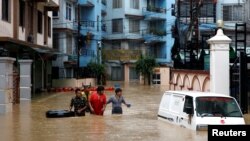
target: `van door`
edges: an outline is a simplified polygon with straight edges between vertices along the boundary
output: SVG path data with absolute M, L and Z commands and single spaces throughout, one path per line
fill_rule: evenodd
M 183 127 L 188 128 L 192 128 L 192 122 L 194 122 L 193 119 L 194 121 L 193 115 L 194 117 L 194 108 L 193 101 L 193 97 L 189 96 L 185 96 L 185 99 L 183 109 L 182 115 L 179 120 L 179 124 Z
M 179 119 L 181 118 L 182 114 L 183 107 L 184 103 L 184 100 L 185 96 L 181 94 L 173 94 L 170 102 L 170 108 L 169 106 L 170 111 L 169 111 L 171 119 L 172 119 L 174 123 L 179 125 Z

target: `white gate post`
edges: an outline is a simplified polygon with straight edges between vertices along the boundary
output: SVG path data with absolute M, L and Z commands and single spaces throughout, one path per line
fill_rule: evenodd
M 210 44 L 210 92 L 221 93 L 227 95 L 231 94 L 230 93 L 230 80 L 229 82 L 230 77 L 229 72 L 230 72 L 229 63 L 229 44 L 231 43 L 231 39 L 225 35 L 224 34 L 222 28 L 223 21 L 218 21 L 218 24 L 221 24 L 220 28 L 218 25 L 218 27 L 217 34 L 213 37 L 206 41 Z

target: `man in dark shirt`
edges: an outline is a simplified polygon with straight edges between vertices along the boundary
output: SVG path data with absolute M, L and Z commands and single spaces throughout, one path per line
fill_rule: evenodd
M 80 89 L 76 89 L 75 92 L 76 96 L 71 99 L 70 108 L 70 112 L 74 106 L 74 111 L 76 116 L 85 116 L 85 111 L 87 107 L 87 100 L 83 97 L 82 96 Z

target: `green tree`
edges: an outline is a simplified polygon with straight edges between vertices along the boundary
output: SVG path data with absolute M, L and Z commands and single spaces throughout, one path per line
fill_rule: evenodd
M 96 78 L 98 86 L 99 85 L 105 85 L 106 81 L 105 72 L 105 68 L 103 64 L 99 64 L 94 62 L 91 62 L 87 64 L 87 68 L 91 71 L 92 75 Z
M 151 74 L 153 73 L 153 69 L 159 65 L 156 62 L 155 58 L 150 56 L 141 56 L 139 60 L 137 60 L 136 65 L 136 71 L 137 73 L 141 73 L 144 77 L 144 84 L 146 81 L 146 77 L 148 81 L 149 86 L 150 85 L 151 79 Z

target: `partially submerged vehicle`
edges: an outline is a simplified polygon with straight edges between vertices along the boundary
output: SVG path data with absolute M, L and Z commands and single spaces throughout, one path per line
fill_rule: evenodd
M 207 92 L 183 91 L 166 91 L 163 95 L 160 104 L 158 112 L 158 119 L 159 119 L 187 128 L 195 130 L 206 130 L 208 125 L 241 125 L 245 124 L 244 118 L 241 110 L 235 98 L 226 95 Z

